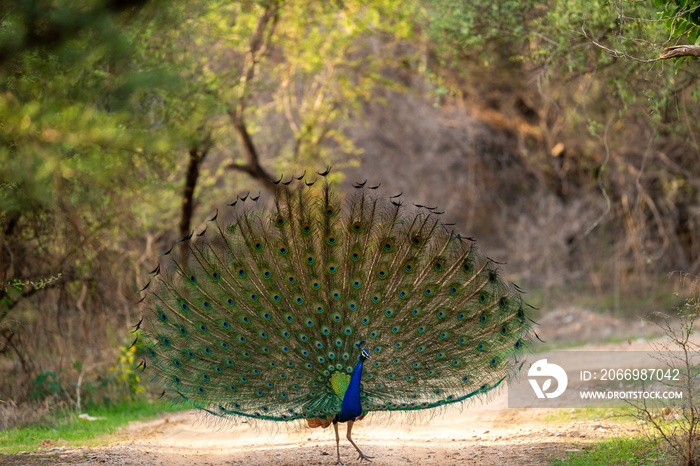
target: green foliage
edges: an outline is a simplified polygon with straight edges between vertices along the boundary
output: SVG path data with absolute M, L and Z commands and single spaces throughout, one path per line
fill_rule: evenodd
M 0 47 L 0 122 L 0 239 L 0 333 L 4 342 L 4 357 L 14 356 L 22 371 L 10 370 L 1 383 L 23 388 L 25 395 L 75 407 L 79 371 L 60 366 L 59 361 L 72 361 L 72 354 L 84 354 L 86 366 L 95 367 L 94 353 L 88 350 L 95 341 L 109 341 L 109 322 L 117 320 L 124 300 L 114 286 L 105 285 L 112 275 L 106 264 L 123 262 L 122 271 L 128 274 L 130 267 L 123 249 L 138 229 L 132 198 L 144 195 L 145 179 L 174 165 L 175 157 L 165 157 L 172 146 L 163 133 L 146 126 L 132 104 L 141 88 L 164 84 L 165 78 L 146 75 L 129 67 L 129 17 L 112 10 L 108 3 L 80 2 L 17 1 L 0 22 L 3 43 Z M 28 35 L 16 34 L 18 29 L 33 24 L 39 33 L 28 26 Z M 105 311 L 104 300 L 112 302 L 112 309 Z M 83 389 L 90 389 L 93 380 L 85 382 Z M 3 387 L 3 391 L 16 393 L 15 388 Z
M 106 370 L 99 367 L 86 368 L 83 362 L 79 360 L 73 361 L 71 368 L 62 368 L 58 373 L 47 369 L 41 370 L 30 382 L 31 390 L 28 394 L 30 399 L 41 401 L 48 399 L 61 409 L 72 409 L 79 413 L 85 409 L 93 410 L 102 406 L 109 406 L 127 401 L 134 401 L 145 390 L 140 376 L 142 368 L 135 359 L 137 352 L 137 346 L 126 343 L 120 347 L 120 351 L 114 363 Z
M 528 37 L 528 20 L 538 13 L 534 9 L 544 5 L 534 0 L 515 1 L 509 0 L 483 3 L 445 0 L 421 0 L 427 16 L 427 34 L 433 38 L 438 49 L 449 57 L 455 49 L 451 49 L 454 45 L 461 53 L 469 55 L 479 53 L 488 61 L 489 55 L 499 48 L 503 48 L 505 52 L 514 57 Z
M 58 273 L 57 275 L 46 278 L 40 278 L 37 280 L 30 280 L 24 281 L 17 279 L 15 279 L 11 282 L 2 286 L 6 289 L 10 287 L 14 288 L 17 291 L 22 291 L 28 289 L 33 289 L 40 290 L 45 288 L 50 284 L 55 282 L 61 278 L 62 274 Z
M 495 54 L 501 54 L 512 59 L 534 58 L 539 61 L 556 59 L 564 64 L 569 71 L 586 69 L 591 56 L 583 45 L 592 42 L 608 45 L 612 57 L 632 57 L 648 55 L 652 48 L 657 48 L 672 39 L 684 39 L 693 45 L 697 42 L 700 23 L 700 2 L 688 0 L 656 0 L 652 2 L 600 1 L 566 1 L 554 0 L 498 1 L 483 5 L 467 2 L 455 2 L 440 0 L 422 0 L 428 16 L 427 33 L 438 42 L 438 49 L 449 53 L 450 47 L 468 55 L 488 53 L 493 60 Z
M 694 0 L 654 0 L 654 6 L 659 9 L 658 16 L 662 20 L 666 27 L 666 31 L 669 32 L 671 37 L 675 39 L 685 39 L 689 44 L 700 45 L 700 1 Z
M 71 48 L 61 48 L 82 34 L 89 34 L 94 40 L 94 45 L 98 47 L 107 47 L 110 53 L 120 53 L 123 49 L 123 36 L 120 32 L 119 14 L 134 14 L 150 0 L 133 0 L 126 2 L 111 0 L 97 2 L 80 0 L 76 1 L 58 0 L 5 0 L 0 3 L 3 14 L 0 30 L 0 65 L 12 61 L 26 53 L 30 54 L 36 51 L 57 50 L 69 59 L 77 56 Z
M 139 37 L 138 65 L 145 70 L 155 70 L 165 65 L 179 70 L 183 85 L 159 94 L 157 104 L 162 110 L 160 123 L 178 129 L 191 143 L 210 135 L 216 145 L 238 165 L 246 165 L 245 155 L 237 149 L 238 143 L 227 113 L 241 109 L 260 156 L 272 159 L 273 167 L 285 172 L 300 167 L 321 166 L 333 158 L 331 153 L 356 154 L 357 149 L 342 130 L 363 102 L 369 101 L 376 86 L 393 86 L 381 73 L 394 59 L 389 52 L 366 53 L 372 37 L 380 37 L 391 44 L 411 37 L 413 25 L 412 6 L 393 0 L 378 2 L 344 2 L 341 9 L 336 4 L 300 1 L 280 4 L 268 24 L 261 22 L 269 6 L 264 2 L 251 4 L 227 1 L 202 1 L 175 3 L 170 12 L 177 19 L 167 29 L 148 28 Z M 263 28 L 255 58 L 251 59 L 251 42 L 259 27 Z M 204 176 L 220 176 L 219 172 Z
M 35 388 L 28 394 L 32 398 L 43 398 L 52 395 L 61 395 L 61 386 L 58 380 L 58 376 L 55 372 L 47 370 L 42 370 L 31 382 Z
M 121 346 L 119 355 L 116 364 L 109 369 L 109 376 L 97 379 L 102 387 L 108 389 L 116 398 L 116 400 L 109 399 L 108 403 L 120 400 L 127 393 L 132 400 L 140 393 L 145 392 L 141 383 L 140 372 L 138 365 L 135 359 L 137 352 L 137 345 L 129 345 L 128 343 Z

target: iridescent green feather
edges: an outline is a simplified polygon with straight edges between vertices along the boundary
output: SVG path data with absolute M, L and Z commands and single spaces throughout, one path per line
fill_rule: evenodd
M 479 253 L 472 242 L 448 229 L 429 209 L 407 210 L 397 201 L 382 200 L 372 189 L 358 189 L 342 204 L 337 193 L 326 184 L 319 193 L 303 185 L 290 195 L 278 197 L 270 210 L 236 206 L 203 236 L 188 241 L 186 256 L 164 260 L 145 301 L 151 312 L 147 321 L 149 367 L 164 384 L 166 391 L 212 413 L 281 420 L 321 416 L 338 412 L 363 340 L 373 356 L 364 366 L 361 395 L 364 411 L 431 408 L 477 396 L 498 385 L 517 370 L 515 362 L 530 340 L 530 321 L 519 290 L 502 278 L 496 264 Z

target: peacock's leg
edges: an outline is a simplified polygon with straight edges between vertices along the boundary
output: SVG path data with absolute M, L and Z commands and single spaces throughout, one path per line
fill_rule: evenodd
M 351 432 L 354 421 L 347 421 L 347 438 L 356 449 L 357 450 L 359 454 L 358 459 L 362 460 L 360 461 L 366 460 L 369 462 L 371 462 L 370 458 L 374 458 L 371 456 L 366 456 L 359 448 L 354 442 L 351 437 Z
M 335 432 L 337 449 L 338 460 L 336 464 L 337 465 L 343 465 L 343 464 L 340 459 L 339 444 L 339 435 L 338 424 L 339 423 L 335 422 L 333 424 Z

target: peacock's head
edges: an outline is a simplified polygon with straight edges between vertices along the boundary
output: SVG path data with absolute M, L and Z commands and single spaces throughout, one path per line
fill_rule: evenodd
M 359 357 L 361 361 L 363 361 L 371 358 L 369 350 L 365 349 L 362 349 L 361 352 L 360 357 Z
M 357 347 L 361 348 L 361 352 L 359 357 L 360 361 L 364 361 L 371 358 L 369 350 L 368 351 L 365 347 L 364 349 L 363 346 L 365 342 L 361 341 Z

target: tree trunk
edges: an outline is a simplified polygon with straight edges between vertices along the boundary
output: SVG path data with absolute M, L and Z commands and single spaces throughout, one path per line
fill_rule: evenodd
M 186 175 L 186 179 L 183 191 L 182 206 L 182 210 L 179 229 L 180 239 L 187 237 L 191 232 L 191 221 L 194 209 L 194 193 L 198 180 L 200 168 L 210 148 L 210 144 L 206 143 L 202 149 L 194 147 L 189 150 L 189 163 Z M 178 246 L 180 257 L 184 257 L 186 246 L 184 241 Z

